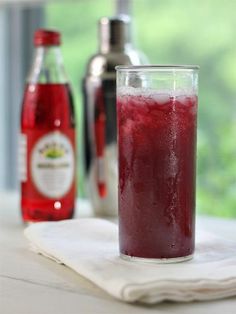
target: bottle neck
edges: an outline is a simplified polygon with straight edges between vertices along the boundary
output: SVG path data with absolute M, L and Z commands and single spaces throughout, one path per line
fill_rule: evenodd
M 29 84 L 30 83 L 35 83 L 33 84 L 39 83 L 43 84 L 52 83 L 57 83 L 64 84 L 68 82 L 68 80 L 64 68 L 63 60 L 60 48 L 59 46 L 49 46 L 45 47 L 41 46 L 35 49 L 35 53 L 32 66 L 27 80 Z

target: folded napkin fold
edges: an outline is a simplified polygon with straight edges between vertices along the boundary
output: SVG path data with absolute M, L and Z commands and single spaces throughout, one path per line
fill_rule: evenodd
M 196 250 L 193 260 L 187 262 L 172 264 L 149 264 L 125 261 L 119 257 L 118 246 L 118 231 L 116 225 L 105 220 L 93 218 L 80 219 L 57 222 L 44 222 L 31 225 L 25 231 L 25 235 L 31 243 L 34 251 L 66 265 L 91 281 L 114 297 L 127 302 L 157 303 L 164 300 L 181 301 L 206 300 L 222 298 L 236 295 L 236 243 L 232 243 L 205 232 L 198 232 L 197 237 Z

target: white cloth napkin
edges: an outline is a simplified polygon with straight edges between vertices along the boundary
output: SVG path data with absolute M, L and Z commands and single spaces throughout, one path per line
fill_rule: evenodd
M 131 262 L 122 260 L 119 256 L 118 247 L 118 231 L 116 225 L 105 220 L 93 218 L 85 218 L 58 222 L 44 222 L 31 225 L 25 231 L 25 235 L 31 243 L 34 251 L 66 265 L 91 281 L 114 297 L 127 302 L 139 302 L 152 304 L 166 300 L 181 301 L 204 300 L 216 299 L 236 295 L 236 243 L 231 243 L 207 233 L 202 232 L 197 235 L 197 242 L 195 255 L 193 260 L 187 262 L 172 264 L 155 264 Z

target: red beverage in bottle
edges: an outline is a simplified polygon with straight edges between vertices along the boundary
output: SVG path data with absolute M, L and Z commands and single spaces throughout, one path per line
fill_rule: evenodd
M 71 218 L 74 212 L 76 192 L 75 175 L 75 116 L 72 97 L 66 76 L 65 76 L 62 59 L 59 46 L 60 42 L 60 34 L 56 32 L 44 30 L 38 30 L 35 34 L 34 41 L 36 48 L 36 52 L 35 57 L 25 90 L 23 101 L 21 119 L 20 154 L 21 194 L 21 207 L 23 220 L 27 222 L 32 222 L 50 220 L 58 220 Z
M 159 94 L 152 91 L 148 93 L 137 89 L 133 94 L 129 92 L 119 95 L 117 103 L 118 117 L 119 163 L 119 187 L 120 253 L 125 256 L 154 259 L 175 258 L 192 255 L 194 250 L 195 187 L 196 122 L 197 108 L 197 95 L 186 95 L 173 97 L 168 94 Z

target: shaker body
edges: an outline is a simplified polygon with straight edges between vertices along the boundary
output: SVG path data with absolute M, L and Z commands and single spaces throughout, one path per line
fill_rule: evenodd
M 83 86 L 83 90 L 85 102 L 84 112 L 85 118 L 84 124 L 85 144 L 85 163 L 87 187 L 88 195 L 92 203 L 94 210 L 97 215 L 105 215 L 113 216 L 117 214 L 117 175 L 117 152 L 116 109 L 115 105 L 116 99 L 116 83 L 115 76 L 108 78 L 100 78 L 88 77 L 84 79 Z
M 117 129 L 116 106 L 116 78 L 115 65 L 130 65 L 134 64 L 138 65 L 142 63 L 142 59 L 141 54 L 132 48 L 130 37 L 129 17 L 122 17 L 114 18 L 102 18 L 99 25 L 100 29 L 100 45 L 99 52 L 91 57 L 87 65 L 86 75 L 83 81 L 84 111 L 85 162 L 87 189 L 87 194 L 91 201 L 95 214 L 101 216 L 116 216 L 118 211 L 118 174 L 117 151 Z

